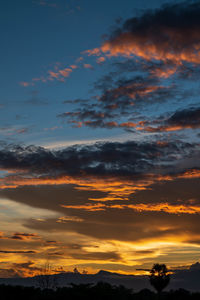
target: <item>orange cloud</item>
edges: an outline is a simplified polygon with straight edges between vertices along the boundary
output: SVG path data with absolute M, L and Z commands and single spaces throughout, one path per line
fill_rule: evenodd
M 177 69 L 177 66 L 169 67 L 165 66 L 167 67 L 161 68 L 156 68 L 151 71 L 151 74 L 156 77 L 160 78 L 164 78 L 166 79 L 170 77 L 171 76 L 176 73 Z
M 4 233 L 2 232 L 0 232 L 0 239 L 3 239 L 4 237 Z
M 20 85 L 24 87 L 33 86 L 34 84 L 35 83 L 23 81 L 19 83 Z
M 83 67 L 87 69 L 93 69 L 93 66 L 90 64 L 85 64 L 87 63 L 83 64 Z
M 68 68 L 64 68 L 66 69 L 59 70 L 58 73 L 62 75 L 64 77 L 69 77 L 69 76 L 72 71 L 72 69 Z
M 70 65 L 70 68 L 73 69 L 77 69 L 79 67 L 76 65 Z
M 154 184 L 155 178 L 147 177 L 146 179 L 134 182 L 130 180 L 121 180 L 114 178 L 107 178 L 103 179 L 99 178 L 94 178 L 87 176 L 83 174 L 83 176 L 78 178 L 74 178 L 69 176 L 64 176 L 56 179 L 50 178 L 21 178 L 17 176 L 9 176 L 5 178 L 0 178 L 0 189 L 15 188 L 21 186 L 26 186 L 31 185 L 35 186 L 44 185 L 62 185 L 71 184 L 76 185 L 75 189 L 80 190 L 86 190 L 106 192 L 104 193 L 108 194 L 104 197 L 96 199 L 92 198 L 88 200 L 99 201 L 112 201 L 121 199 L 122 200 L 128 200 L 128 196 L 138 191 L 145 190 L 149 185 Z
M 103 63 L 104 61 L 105 63 L 106 58 L 102 56 L 98 58 L 97 58 L 96 62 L 99 64 Z
M 128 205 L 115 205 L 111 206 L 112 208 L 125 209 L 127 208 L 132 209 L 136 211 L 142 212 L 144 211 L 159 212 L 163 212 L 161 211 L 171 214 L 199 214 L 200 212 L 200 206 L 182 205 L 172 205 L 166 202 L 167 203 L 149 204 L 141 204 L 143 203 L 132 205 L 134 204 Z
M 105 210 L 106 205 L 99 203 L 97 204 L 90 204 L 73 206 L 67 205 L 62 205 L 60 206 L 64 208 L 68 208 L 79 209 L 89 211 L 101 211 Z
M 87 54 L 89 56 L 93 55 L 100 56 L 101 54 L 101 50 L 98 48 L 92 48 L 94 49 L 90 49 L 83 52 L 83 54 Z
M 184 173 L 179 175 L 178 177 L 181 178 L 188 178 L 186 179 L 193 178 L 200 178 L 200 170 L 196 169 L 192 169 L 190 170 L 189 170 L 185 172 Z
M 125 123 L 121 123 L 119 126 L 121 127 L 132 128 L 137 126 L 137 124 L 132 122 L 123 122 Z
M 195 127 L 191 124 L 192 125 L 186 124 L 184 125 L 170 125 L 155 127 L 148 126 L 146 127 L 137 127 L 137 130 L 149 132 L 169 132 L 178 131 L 186 129 L 193 129 L 198 127 L 196 125 Z M 200 128 L 200 125 L 199 126 Z
M 199 17 L 199 3 L 185 3 L 171 4 L 151 12 L 147 12 L 140 16 L 131 18 L 125 21 L 121 28 L 118 28 L 118 32 L 114 32 L 100 47 L 85 51 L 86 55 L 102 56 L 111 57 L 122 56 L 130 58 L 139 58 L 147 62 L 162 62 L 164 67 L 158 68 L 155 64 L 153 70 L 149 72 L 154 76 L 161 78 L 168 78 L 178 71 L 181 71 L 181 68 L 186 62 L 195 65 L 200 63 L 200 37 L 199 30 L 200 26 Z
M 50 76 L 51 78 L 55 78 L 58 79 L 59 77 L 59 73 L 53 72 L 54 71 L 49 71 Z
M 59 69 L 57 65 L 55 68 L 55 70 L 49 70 L 47 76 L 44 76 L 32 78 L 32 81 L 30 82 L 24 82 L 26 81 L 20 82 L 20 85 L 25 86 L 23 87 L 32 86 L 36 83 L 34 82 L 41 82 L 45 83 L 49 81 L 57 80 L 62 82 L 65 81 L 65 78 L 69 77 L 72 72 L 78 68 L 78 66 L 74 64 L 73 64 L 68 67 L 61 69 Z
M 84 174 L 80 177 L 62 176 L 58 178 L 20 178 L 20 176 L 8 176 L 4 178 L 0 178 L 0 189 L 15 188 L 21 186 L 26 186 L 31 185 L 35 186 L 44 185 L 64 185 L 71 184 L 76 185 L 75 189 L 79 190 L 92 191 L 101 191 L 107 194 L 101 198 L 89 198 L 89 200 L 94 201 L 99 201 L 103 202 L 108 201 L 123 200 L 127 200 L 130 195 L 140 191 L 148 189 L 151 185 L 157 182 L 166 181 L 170 181 L 181 178 L 200 178 L 200 170 L 196 169 L 192 169 L 180 174 L 169 175 L 149 174 L 143 175 L 141 179 L 134 180 L 134 178 L 130 179 L 126 178 L 124 179 L 110 178 L 106 177 L 105 179 L 99 178 L 93 178 L 88 175 Z
M 161 86 L 146 86 L 142 83 L 132 82 L 134 83 L 127 84 L 123 86 L 116 88 L 108 90 L 106 92 L 112 95 L 112 99 L 116 99 L 120 97 L 121 96 L 127 96 L 132 99 L 136 99 L 137 96 L 143 97 L 144 96 L 158 90 L 159 89 L 163 87 Z M 105 96 L 103 95 L 100 99 L 100 101 L 103 101 Z M 134 102 L 131 104 L 134 105 Z
M 171 214 L 200 214 L 200 206 L 184 205 L 172 205 L 166 202 L 165 203 L 151 204 L 145 204 L 141 203 L 137 204 L 114 204 L 108 205 L 99 203 L 97 204 L 76 205 L 61 205 L 62 207 L 67 208 L 80 210 L 93 211 L 104 211 L 107 209 L 122 209 L 120 210 L 127 209 L 131 209 L 135 211 L 142 212 L 146 212 L 144 211 L 151 212 L 163 212 Z
M 101 50 L 104 53 L 109 57 L 114 56 L 118 56 L 122 55 L 128 57 L 132 57 L 136 56 L 148 61 L 152 60 L 156 60 L 165 62 L 172 61 L 176 66 L 180 65 L 184 62 L 199 64 L 200 62 L 200 53 L 199 49 L 200 47 L 200 43 L 193 48 L 191 47 L 179 49 L 179 51 L 172 51 L 171 45 L 166 43 L 166 41 L 160 42 L 157 43 L 153 41 L 151 42 L 147 36 L 139 36 L 129 32 L 124 32 L 115 38 L 111 40 L 106 41 L 102 46 L 99 51 Z M 173 34 L 173 32 L 168 32 L 169 36 L 173 37 L 173 39 L 177 38 L 178 32 Z M 197 37 L 199 40 L 199 33 L 197 33 Z
M 55 71 L 57 72 L 53 71 L 51 71 L 47 72 L 51 75 L 48 78 L 48 80 L 51 80 L 56 79 L 62 81 L 63 81 L 63 78 L 69 77 L 73 70 L 74 68 L 75 70 L 74 66 L 73 68 L 66 68 Z
M 8 277 L 32 277 L 37 275 L 41 275 L 43 270 L 41 267 L 37 267 L 34 262 L 28 261 L 30 262 L 23 262 L 13 263 L 14 261 L 18 261 L 17 258 L 17 254 L 14 254 L 13 252 L 12 258 L 12 262 L 8 263 L 7 261 L 6 267 L 5 269 L 1 269 L 1 277 L 7 278 Z

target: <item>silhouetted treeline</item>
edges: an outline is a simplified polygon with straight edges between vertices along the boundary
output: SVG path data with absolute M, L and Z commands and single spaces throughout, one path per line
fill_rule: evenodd
M 191 293 L 187 291 L 182 289 L 175 291 L 163 292 L 159 295 L 147 289 L 142 290 L 136 293 L 133 291 L 122 286 L 113 286 L 107 283 L 100 282 L 95 285 L 89 284 L 81 284 L 79 285 L 71 284 L 71 286 L 62 288 L 58 288 L 54 290 L 50 289 L 43 289 L 31 287 L 16 286 L 4 285 L 0 285 L 0 300 L 15 300 L 17 299 L 24 300 L 76 300 L 74 299 L 81 300 L 108 300 L 106 299 L 113 300 L 130 300 L 128 299 L 138 300 L 185 300 L 189 299 L 194 300 L 200 299 L 200 293 Z

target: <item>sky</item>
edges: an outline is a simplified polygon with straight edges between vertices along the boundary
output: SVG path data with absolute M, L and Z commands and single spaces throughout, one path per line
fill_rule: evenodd
M 200 1 L 118 0 L 101 1 L 81 0 L 10 0 L 1 2 L 0 19 L 1 52 L 0 61 L 1 68 L 0 81 L 1 91 L 0 102 L 0 277 L 33 276 L 40 273 L 47 261 L 52 267 L 53 272 L 70 271 L 76 267 L 81 272 L 97 273 L 100 269 L 127 274 L 137 274 L 139 268 L 149 268 L 155 263 L 164 263 L 171 268 L 187 267 L 200 260 L 200 149 L 200 87 L 198 79 L 200 72 Z

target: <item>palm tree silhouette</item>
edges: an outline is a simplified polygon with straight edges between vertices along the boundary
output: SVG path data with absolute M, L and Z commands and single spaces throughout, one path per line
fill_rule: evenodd
M 154 264 L 151 270 L 150 269 L 150 273 L 149 280 L 150 278 L 150 283 L 157 291 L 159 293 L 168 285 L 170 281 L 170 277 L 169 272 L 165 264 Z

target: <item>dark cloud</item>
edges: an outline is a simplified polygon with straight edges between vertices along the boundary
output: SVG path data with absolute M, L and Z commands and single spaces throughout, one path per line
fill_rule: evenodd
M 153 250 L 138 250 L 134 252 L 133 253 L 133 254 L 140 255 L 151 254 L 155 253 L 156 249 L 151 249 Z
M 160 96 L 163 91 L 165 91 L 165 87 L 159 86 L 159 80 L 155 79 L 148 78 L 144 76 L 134 76 L 128 79 L 129 78 L 119 78 L 118 80 L 116 75 L 115 79 L 112 84 L 106 88 L 105 84 L 99 87 L 102 92 L 102 94 L 98 99 L 104 109 L 109 108 L 108 105 L 112 105 L 117 104 L 115 105 L 119 107 L 113 108 L 113 109 L 122 111 L 126 109 L 131 109 L 131 106 L 139 105 L 142 102 L 147 101 L 153 98 L 155 102 Z M 134 106 L 131 110 L 135 110 Z
M 83 259 L 88 261 L 91 260 L 101 260 L 106 261 L 104 260 L 116 261 L 120 261 L 121 259 L 120 255 L 118 253 L 114 252 L 88 252 L 86 253 L 75 253 L 71 254 L 72 258 L 79 259 Z
M 65 100 L 64 99 L 63 104 L 83 104 L 84 102 L 84 104 L 88 103 L 89 100 L 87 99 L 76 99 L 72 100 Z
M 189 204 L 191 203 L 200 205 L 200 200 L 198 195 L 200 191 L 200 187 L 198 187 L 200 180 L 199 178 L 191 178 L 190 180 L 186 179 L 177 179 L 172 181 L 156 183 L 151 186 L 151 189 L 141 191 L 135 195 L 130 197 L 134 203 L 138 204 L 142 202 L 142 203 L 151 204 L 155 203 L 166 202 L 172 204 L 181 204 L 185 203 Z M 196 185 L 196 189 L 192 188 Z
M 171 131 L 176 131 L 186 129 L 195 129 L 200 128 L 200 109 L 199 107 L 197 108 L 189 108 L 177 111 L 173 114 L 167 119 L 162 123 L 164 124 L 157 127 L 148 126 L 141 129 L 151 132 Z M 153 122 L 155 124 L 160 122 L 162 120 L 158 120 Z
M 23 186 L 13 189 L 4 189 L 0 190 L 0 196 L 20 203 L 28 205 L 32 207 L 44 209 L 49 209 L 58 212 L 63 213 L 63 208 L 59 205 L 64 203 L 69 206 L 72 202 L 72 198 L 77 205 L 82 205 L 87 202 L 89 198 L 101 198 L 107 194 L 99 191 L 85 191 L 75 189 L 75 185 L 65 185 L 61 185 L 57 186 L 55 185 L 47 186 L 49 185 L 39 186 L 41 185 L 35 186 Z M 69 247 L 78 247 L 78 244 L 70 244 Z M 54 241 L 48 241 L 53 242 Z
M 175 97 L 174 87 L 161 85 L 157 79 L 143 76 L 133 75 L 132 78 L 118 78 L 121 73 L 118 69 L 118 75 L 115 71 L 115 79 L 110 80 L 106 80 L 106 76 L 94 84 L 96 89 L 100 90 L 101 95 L 90 99 L 89 103 L 85 104 L 85 102 L 77 101 L 80 107 L 75 109 L 74 111 L 70 111 L 59 114 L 57 117 L 65 120 L 74 127 L 79 127 L 86 126 L 94 128 L 122 128 L 127 129 L 131 127 L 122 124 L 131 124 L 128 121 L 130 117 L 138 121 L 140 120 L 138 117 L 140 109 L 146 105 L 149 105 L 153 103 L 161 103 L 169 99 L 173 92 Z M 109 79 L 112 75 L 108 75 Z M 124 117 L 126 121 L 122 121 Z M 134 127 L 138 124 L 134 123 Z
M 29 241 L 33 241 L 37 239 L 40 239 L 39 235 L 34 233 L 23 233 L 17 232 L 10 236 L 11 235 L 6 235 L 2 232 L 0 232 L 0 239 L 7 240 L 12 240 Z
M 38 252 L 31 250 L 26 251 L 24 250 L 25 251 L 21 250 L 19 250 L 13 251 L 15 250 L 12 251 L 0 250 L 0 253 L 9 254 L 34 254 Z
M 60 252 L 51 252 L 47 254 L 49 255 L 47 256 L 52 256 L 50 257 L 55 256 L 61 257 L 60 256 L 64 257 L 65 256 L 64 253 Z
M 187 109 L 180 111 L 178 111 L 171 116 L 168 120 L 168 124 L 171 125 L 180 126 L 184 128 L 199 128 L 200 126 L 200 108 L 189 108 L 191 109 Z
M 200 8 L 200 1 L 193 1 L 189 3 L 187 2 L 176 4 L 170 4 L 166 5 L 161 8 L 154 11 L 148 11 L 141 16 L 132 18 L 124 22 L 123 26 L 112 33 L 110 39 L 106 41 L 102 47 L 103 52 L 108 52 L 112 55 L 135 55 L 147 60 L 160 60 L 166 62 L 170 61 L 176 64 L 181 62 L 194 63 L 200 63 L 200 58 L 199 51 L 197 51 L 199 44 L 200 18 L 199 20 Z
M 109 143 L 98 143 L 91 145 L 76 145 L 60 150 L 49 150 L 41 147 L 31 146 L 24 147 L 22 146 L 9 146 L 0 150 L 0 167 L 6 170 L 23 172 L 17 176 L 25 175 L 28 171 L 34 178 L 34 174 L 56 178 L 61 175 L 83 176 L 81 175 L 103 176 L 107 175 L 114 176 L 129 176 L 144 173 L 150 171 L 153 166 L 155 172 L 158 165 L 160 170 L 166 167 L 166 163 L 174 160 L 178 156 L 182 158 L 192 153 L 195 149 L 197 145 L 183 142 L 177 140 L 165 143 L 153 142 L 138 142 L 130 141 L 122 143 L 117 142 Z
M 84 223 L 72 222 L 65 224 L 61 224 L 55 223 L 55 219 L 50 219 L 45 222 L 37 222 L 37 220 L 29 220 L 24 225 L 35 230 L 42 230 L 46 232 L 53 230 L 60 232 L 70 231 L 95 238 L 103 240 L 130 241 L 134 242 L 161 241 L 173 240 L 175 241 L 196 243 L 199 237 L 199 232 L 200 220 L 199 215 L 187 215 L 167 214 L 164 212 L 135 212 L 127 208 L 122 214 L 122 210 L 114 209 L 109 209 L 109 206 L 105 212 L 90 212 L 76 211 L 76 216 L 84 215 L 85 219 Z
M 104 116 L 104 115 L 100 112 L 99 112 L 92 110 L 91 111 L 83 110 L 84 111 L 76 112 L 67 112 L 61 115 L 58 116 L 61 117 L 65 117 L 69 116 L 72 117 L 76 117 L 78 116 L 80 120 L 83 120 L 89 117 L 90 118 L 96 120 L 94 119 L 103 118 Z M 108 114 L 108 116 L 105 116 L 106 117 L 107 117 L 111 116 Z
M 60 244 L 56 241 L 52 240 L 49 240 L 45 242 L 48 244 L 52 244 L 50 245 L 54 244 L 52 245 Z
M 27 241 L 25 240 L 31 240 L 35 238 L 39 238 L 40 237 L 36 234 L 28 233 L 22 233 L 16 232 L 18 233 L 14 233 L 10 238 L 12 239 L 19 240 Z

